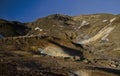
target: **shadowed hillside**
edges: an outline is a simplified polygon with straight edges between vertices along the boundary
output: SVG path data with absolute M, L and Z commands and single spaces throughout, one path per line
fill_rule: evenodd
M 26 26 L 25 27 L 25 23 L 21 23 L 16 21 L 9 21 L 1 19 L 0 20 L 0 34 L 6 37 L 19 36 L 26 35 L 27 33 L 30 29 Z

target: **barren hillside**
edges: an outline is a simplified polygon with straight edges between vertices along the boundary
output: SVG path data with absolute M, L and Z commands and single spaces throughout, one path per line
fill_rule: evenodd
M 58 14 L 54 14 L 43 18 L 40 18 L 32 22 L 28 23 L 22 23 L 14 21 L 12 22 L 13 21 L 0 20 L 0 69 L 0 74 L 3 76 L 12 76 L 16 74 L 18 76 L 34 76 L 32 75 L 39 76 L 120 76 L 120 34 L 120 15 L 104 14 L 93 14 L 77 16 L 70 16 Z

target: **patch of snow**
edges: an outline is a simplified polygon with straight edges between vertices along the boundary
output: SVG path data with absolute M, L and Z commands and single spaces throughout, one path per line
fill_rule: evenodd
M 4 36 L 0 34 L 0 38 L 4 38 Z
M 113 17 L 110 21 L 111 24 L 115 19 L 116 21 L 116 16 L 114 19 Z
M 35 30 L 43 31 L 43 29 L 41 29 L 38 27 L 36 27 Z
M 82 21 L 81 25 L 78 27 L 77 31 L 83 26 L 89 25 L 89 22 L 85 21 Z
M 105 39 L 106 39 L 106 38 L 115 27 L 107 27 L 105 28 L 104 28 L 101 30 L 94 36 L 88 39 L 78 42 L 76 43 L 79 44 L 85 44 L 95 41 L 99 39 L 103 39 L 101 38 Z
M 110 34 L 106 34 L 105 36 L 100 39 L 103 41 L 109 41 L 109 39 L 107 39 L 107 36 Z
M 115 27 L 112 28 L 105 32 L 107 33 L 100 39 L 103 40 L 109 41 L 109 39 L 107 39 L 107 38 L 110 33 L 114 28 Z
M 102 22 L 105 23 L 103 22 L 107 22 L 107 20 L 103 20 Z
M 75 71 L 73 71 L 71 76 L 92 76 L 90 74 L 85 71 L 79 70 Z
M 38 48 L 39 53 L 42 55 L 47 55 L 44 49 L 40 48 Z
M 72 57 L 70 55 L 65 52 L 64 51 L 63 49 L 57 46 L 47 46 L 46 48 L 42 49 L 43 48 L 38 48 L 39 53 L 42 55 L 55 56 L 68 57 Z
M 81 26 L 89 25 L 89 22 L 85 21 L 84 20 L 81 24 Z

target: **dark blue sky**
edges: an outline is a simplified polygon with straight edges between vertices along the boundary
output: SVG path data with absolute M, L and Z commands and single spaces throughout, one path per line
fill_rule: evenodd
M 120 0 L 0 0 L 0 18 L 3 18 L 9 20 L 15 20 L 25 22 L 33 21 L 37 19 L 38 18 L 46 16 L 51 14 L 60 13 L 58 14 L 73 15 L 71 16 L 75 15 L 88 14 L 103 13 L 120 14 Z

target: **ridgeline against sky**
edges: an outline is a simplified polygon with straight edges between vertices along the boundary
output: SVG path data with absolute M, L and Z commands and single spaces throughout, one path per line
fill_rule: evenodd
M 15 20 L 25 22 L 29 22 L 41 17 L 42 17 L 52 14 L 58 13 L 63 14 L 75 16 L 74 15 L 86 14 L 103 13 L 119 14 L 120 12 L 120 0 L 0 0 L 0 18 L 6 19 L 9 20 Z

